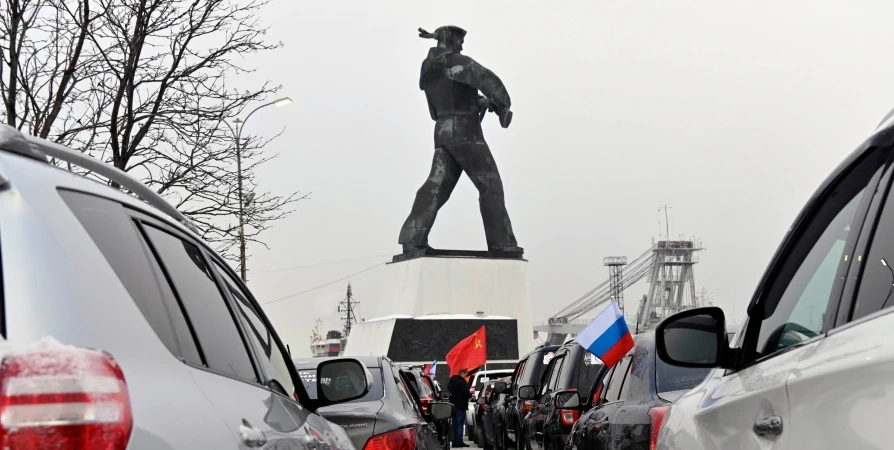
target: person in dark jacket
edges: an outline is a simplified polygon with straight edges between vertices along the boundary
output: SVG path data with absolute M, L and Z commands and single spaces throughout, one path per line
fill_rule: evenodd
M 468 403 L 471 397 L 469 382 L 465 380 L 469 373 L 467 369 L 460 369 L 459 373 L 450 378 L 448 384 L 448 391 L 450 396 L 450 400 L 455 409 L 455 414 L 453 422 L 454 429 L 453 442 L 453 447 L 469 447 L 463 441 L 464 428 L 466 417 L 466 412 L 468 408 Z

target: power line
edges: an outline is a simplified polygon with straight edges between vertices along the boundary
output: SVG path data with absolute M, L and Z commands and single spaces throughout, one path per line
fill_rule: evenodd
M 319 289 L 347 279 L 371 270 L 380 266 L 384 265 L 388 262 L 386 261 L 380 263 L 350 275 L 344 277 L 310 289 L 273 300 L 266 302 L 260 303 L 263 305 L 271 304 L 277 302 L 294 297 Z
M 289 267 L 259 271 L 252 271 L 254 275 L 260 274 L 276 272 L 290 270 L 296 270 L 306 268 L 316 267 L 330 265 L 359 261 L 376 258 L 386 257 L 391 255 L 376 255 L 370 256 L 357 258 L 338 261 L 334 261 L 298 266 Z

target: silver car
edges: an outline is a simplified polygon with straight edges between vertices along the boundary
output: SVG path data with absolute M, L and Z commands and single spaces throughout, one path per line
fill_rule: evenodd
M 369 391 L 370 375 L 358 360 L 334 359 L 319 366 L 317 398 L 309 397 L 285 348 L 255 299 L 229 266 L 198 237 L 189 221 L 157 195 L 122 172 L 85 155 L 0 125 L 0 334 L 10 342 L 32 342 L 48 336 L 79 349 L 100 349 L 80 359 L 70 357 L 76 350 L 40 349 L 30 357 L 9 357 L 0 367 L 0 448 L 35 448 L 54 439 L 59 449 L 80 448 L 144 449 L 148 450 L 278 448 L 354 449 L 344 430 L 315 413 L 317 408 L 360 398 Z M 83 167 L 122 186 L 144 201 L 86 177 L 69 172 L 48 163 L 50 157 Z M 334 386 L 330 381 L 347 375 L 356 381 L 345 390 Z M 80 367 L 70 361 L 87 361 Z

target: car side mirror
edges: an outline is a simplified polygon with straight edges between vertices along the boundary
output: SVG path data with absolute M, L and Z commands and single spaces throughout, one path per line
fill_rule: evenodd
M 554 394 L 553 399 L 554 404 L 557 408 L 564 409 L 572 409 L 580 407 L 582 402 L 578 391 L 561 391 Z
M 325 361 L 319 364 L 317 370 L 317 386 L 318 398 L 324 405 L 329 405 L 346 402 L 360 398 L 367 394 L 370 387 L 373 383 L 371 374 L 359 360 L 347 358 L 341 358 Z
M 521 386 L 518 391 L 518 397 L 523 400 L 531 400 L 535 399 L 536 395 L 536 387 L 529 385 Z
M 702 307 L 688 310 L 675 314 L 662 321 L 656 329 L 655 334 L 657 355 L 666 363 L 682 367 L 703 368 L 725 367 L 729 365 L 731 351 L 726 340 L 725 315 L 719 307 Z
M 500 381 L 494 384 L 493 392 L 497 394 L 501 394 L 507 391 L 508 387 L 506 382 Z
M 483 397 L 481 397 L 476 400 L 476 404 L 481 405 L 485 405 L 487 402 L 485 398 Z
M 538 403 L 543 404 L 549 404 L 549 401 L 550 403 L 552 397 L 548 394 L 543 394 L 538 400 L 537 398 Z
M 449 400 L 450 397 L 449 392 L 445 391 L 442 391 L 439 396 L 441 400 L 445 400 L 445 401 Z
M 438 421 L 447 419 L 453 416 L 454 412 L 454 407 L 452 404 L 445 402 L 432 402 L 429 406 L 430 414 L 433 420 Z

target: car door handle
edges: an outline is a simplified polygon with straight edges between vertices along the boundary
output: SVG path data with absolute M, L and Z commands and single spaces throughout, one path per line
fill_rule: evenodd
M 753 431 L 760 437 L 777 436 L 781 434 L 783 430 L 783 421 L 781 417 L 774 415 L 758 420 L 754 425 Z
M 240 438 L 245 445 L 250 448 L 254 448 L 263 447 L 268 442 L 263 431 L 253 427 L 250 424 L 246 419 L 242 419 L 242 425 L 239 429 Z

